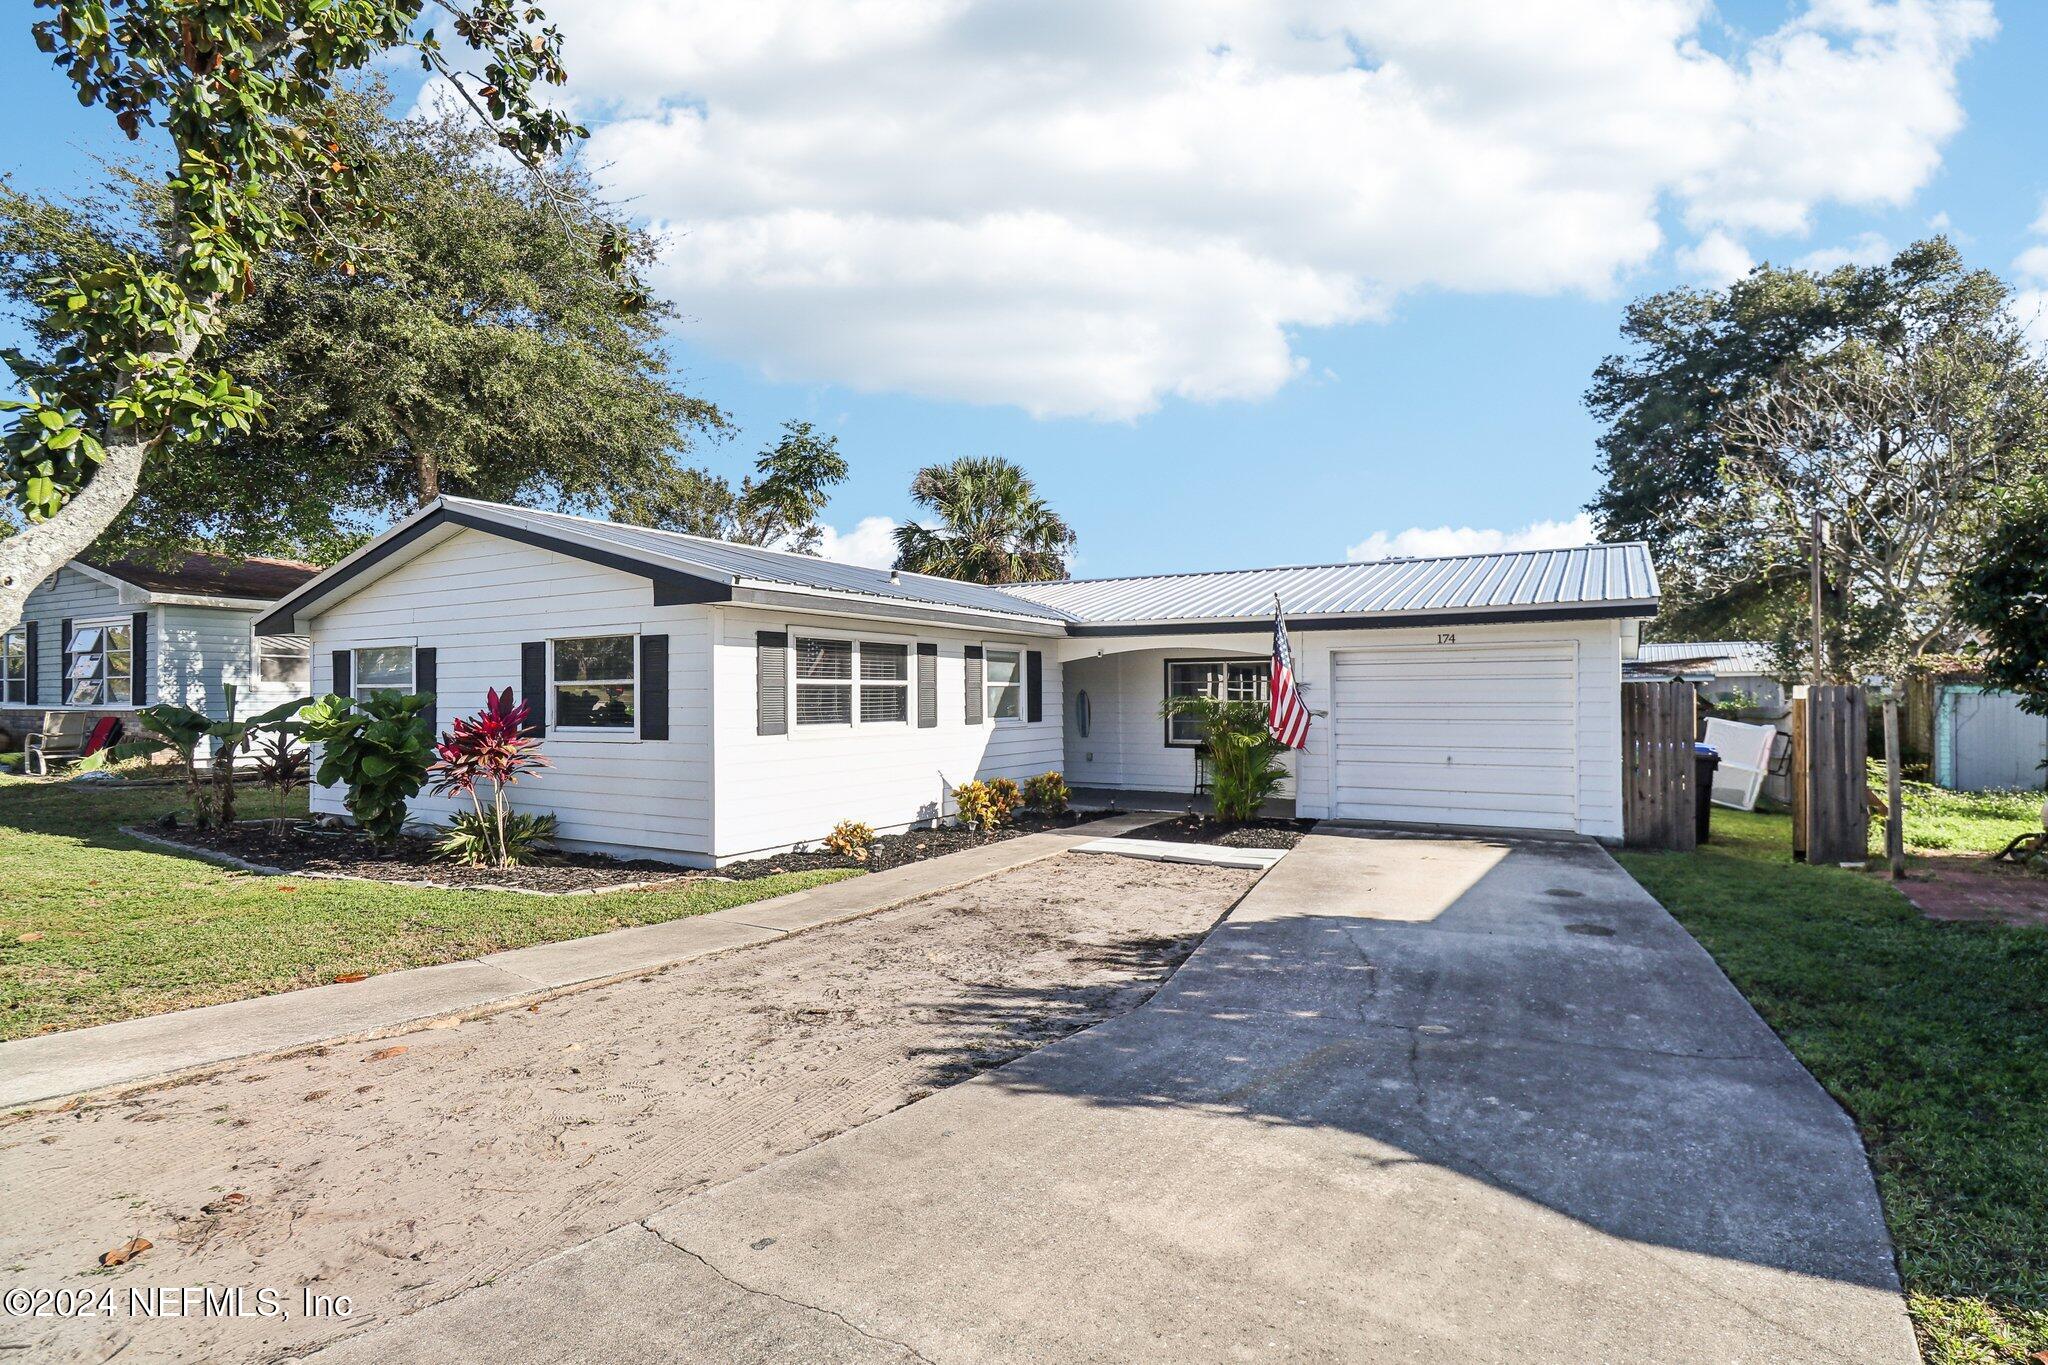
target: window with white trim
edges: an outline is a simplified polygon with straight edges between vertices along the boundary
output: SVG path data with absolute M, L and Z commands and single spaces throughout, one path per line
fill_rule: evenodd
M 311 640 L 304 636 L 258 636 L 253 637 L 257 682 L 290 686 L 303 689 L 311 687 Z
M 637 637 L 629 634 L 552 640 L 554 726 L 561 730 L 632 731 L 635 721 L 637 678 Z
M 353 649 L 353 694 L 358 700 L 377 693 L 411 694 L 414 690 L 414 648 L 410 645 L 394 645 Z
M 132 706 L 133 651 L 132 618 L 124 618 L 75 624 L 65 652 L 70 660 L 65 679 L 65 704 L 69 706 Z
M 907 643 L 859 640 L 821 636 L 795 636 L 793 652 L 796 725 L 808 727 L 907 724 L 910 718 L 910 651 Z
M 0 704 L 24 705 L 27 700 L 27 646 L 25 629 L 18 627 L 0 636 Z
M 1222 701 L 1267 704 L 1270 693 L 1270 659 L 1170 660 L 1166 666 L 1166 688 L 1168 697 L 1204 696 Z M 1166 718 L 1166 745 L 1174 747 L 1192 747 L 1202 742 L 1201 723 L 1197 716 L 1176 715 Z
M 986 714 L 993 720 L 1016 720 L 1022 717 L 1022 652 L 1018 650 L 990 648 L 985 651 Z

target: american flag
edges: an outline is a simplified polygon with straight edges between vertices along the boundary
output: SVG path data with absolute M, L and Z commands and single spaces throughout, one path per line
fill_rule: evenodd
M 1274 740 L 1289 749 L 1301 749 L 1306 746 L 1311 716 L 1301 698 L 1295 681 L 1291 648 L 1279 600 L 1276 594 L 1270 685 L 1268 729 Z

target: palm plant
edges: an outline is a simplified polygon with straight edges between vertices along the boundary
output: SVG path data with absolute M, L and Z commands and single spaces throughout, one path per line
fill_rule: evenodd
M 911 498 L 937 515 L 938 525 L 910 523 L 895 530 L 898 569 L 987 584 L 1000 584 L 1067 577 L 1066 559 L 1077 538 L 1069 526 L 1039 495 L 1021 467 L 998 457 L 962 457 L 948 464 L 924 467 L 910 486 Z
M 1220 700 L 1202 695 L 1175 695 L 1164 700 L 1160 714 L 1194 718 L 1200 730 L 1210 766 L 1210 786 L 1215 815 L 1220 822 L 1237 823 L 1256 819 L 1267 798 L 1289 776 L 1281 760 L 1288 750 L 1272 737 L 1267 727 L 1267 709 L 1264 703 Z

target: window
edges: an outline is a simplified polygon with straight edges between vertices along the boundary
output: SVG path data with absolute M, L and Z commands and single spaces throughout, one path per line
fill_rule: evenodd
M 254 641 L 257 682 L 286 685 L 304 689 L 311 687 L 311 642 L 307 636 L 256 636 Z
M 1166 667 L 1167 696 L 1206 696 L 1224 701 L 1264 704 L 1269 700 L 1270 660 L 1265 659 L 1169 661 Z M 1194 746 L 1201 742 L 1201 726 L 1196 716 L 1169 716 L 1166 725 L 1166 743 L 1170 746 Z
M 381 692 L 408 694 L 414 690 L 414 656 L 412 646 L 401 645 L 357 649 L 353 651 L 354 695 L 359 699 Z
M 863 724 L 907 722 L 909 716 L 908 693 L 908 646 L 900 643 L 863 642 L 859 644 L 860 698 L 860 719 Z
M 901 724 L 909 721 L 909 646 L 903 643 L 798 636 L 795 640 L 794 657 L 797 725 L 808 726 L 848 726 L 858 724 Z
M 133 703 L 132 688 L 133 664 L 131 620 L 112 621 L 75 625 L 67 650 L 70 660 L 66 675 L 65 705 L 73 706 L 127 706 Z
M 636 681 L 636 636 L 619 635 L 553 640 L 554 725 L 564 729 L 631 730 L 634 725 Z
M 25 704 L 27 699 L 27 648 L 25 630 L 18 628 L 0 636 L 0 704 Z
M 1021 718 L 1022 670 L 1021 651 L 989 648 L 985 655 L 986 715 L 995 720 L 1015 720 Z

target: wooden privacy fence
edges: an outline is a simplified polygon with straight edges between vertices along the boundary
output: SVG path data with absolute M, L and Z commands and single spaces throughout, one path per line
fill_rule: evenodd
M 1867 701 L 1863 689 L 1849 684 L 1796 688 L 1792 709 L 1793 729 L 1793 854 L 1812 863 L 1863 863 L 1868 855 Z
M 1696 848 L 1695 799 L 1706 799 L 1697 790 L 1694 743 L 1697 735 L 1696 694 L 1691 684 L 1681 681 L 1624 683 L 1622 689 L 1624 840 L 1631 847 L 1685 851 Z

